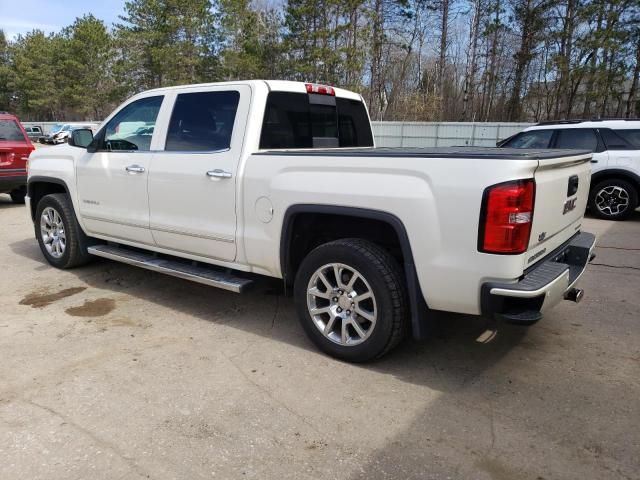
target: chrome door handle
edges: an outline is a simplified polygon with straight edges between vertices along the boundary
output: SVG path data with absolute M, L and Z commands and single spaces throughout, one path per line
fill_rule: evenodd
M 137 165 L 131 165 L 126 167 L 126 171 L 130 173 L 141 173 L 145 172 L 145 168 L 141 166 Z
M 223 178 L 227 179 L 232 177 L 232 173 L 225 171 L 221 169 L 215 169 L 213 170 L 207 171 L 206 174 L 208 177 L 219 178 Z

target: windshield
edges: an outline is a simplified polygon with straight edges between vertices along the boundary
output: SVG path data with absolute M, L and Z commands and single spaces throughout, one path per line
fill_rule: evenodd
M 63 127 L 63 125 L 61 124 L 55 124 L 51 127 L 50 132 L 56 132 L 61 131 L 61 130 Z
M 14 120 L 0 120 L 0 141 L 25 141 L 24 135 Z
M 64 125 L 61 130 L 64 131 L 69 131 L 71 128 L 71 126 L 69 125 Z

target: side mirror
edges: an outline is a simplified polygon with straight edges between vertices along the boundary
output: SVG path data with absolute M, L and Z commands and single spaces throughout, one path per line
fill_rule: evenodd
M 72 131 L 67 140 L 69 145 L 78 147 L 82 148 L 86 148 L 90 145 L 93 140 L 93 132 L 89 129 L 82 128 L 80 129 L 76 129 Z

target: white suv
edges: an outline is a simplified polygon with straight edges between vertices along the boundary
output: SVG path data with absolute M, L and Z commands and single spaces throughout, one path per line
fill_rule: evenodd
M 522 148 L 587 149 L 593 151 L 591 187 L 588 204 L 591 211 L 597 217 L 614 220 L 627 219 L 639 205 L 640 187 L 640 120 L 621 119 L 619 120 L 573 120 L 539 123 L 499 143 L 499 147 Z

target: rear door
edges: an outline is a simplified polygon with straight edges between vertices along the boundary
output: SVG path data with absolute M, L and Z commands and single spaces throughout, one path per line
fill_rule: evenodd
M 599 136 L 595 129 L 589 128 L 565 128 L 557 130 L 552 147 L 559 149 L 588 150 L 594 153 L 591 161 L 593 165 L 593 170 L 604 168 L 608 165 L 609 159 L 609 154 L 602 140 Z
M 149 201 L 151 230 L 156 243 L 159 247 L 200 256 L 229 261 L 234 260 L 236 253 L 236 191 L 238 179 L 238 169 L 251 97 L 251 88 L 245 85 L 190 89 L 178 92 L 167 128 L 162 134 L 166 139 L 164 147 L 154 155 L 150 169 L 149 182 Z
M 640 129 L 619 129 L 613 130 L 602 128 L 600 132 L 609 152 L 609 168 L 617 168 L 631 171 L 636 175 L 640 176 Z

